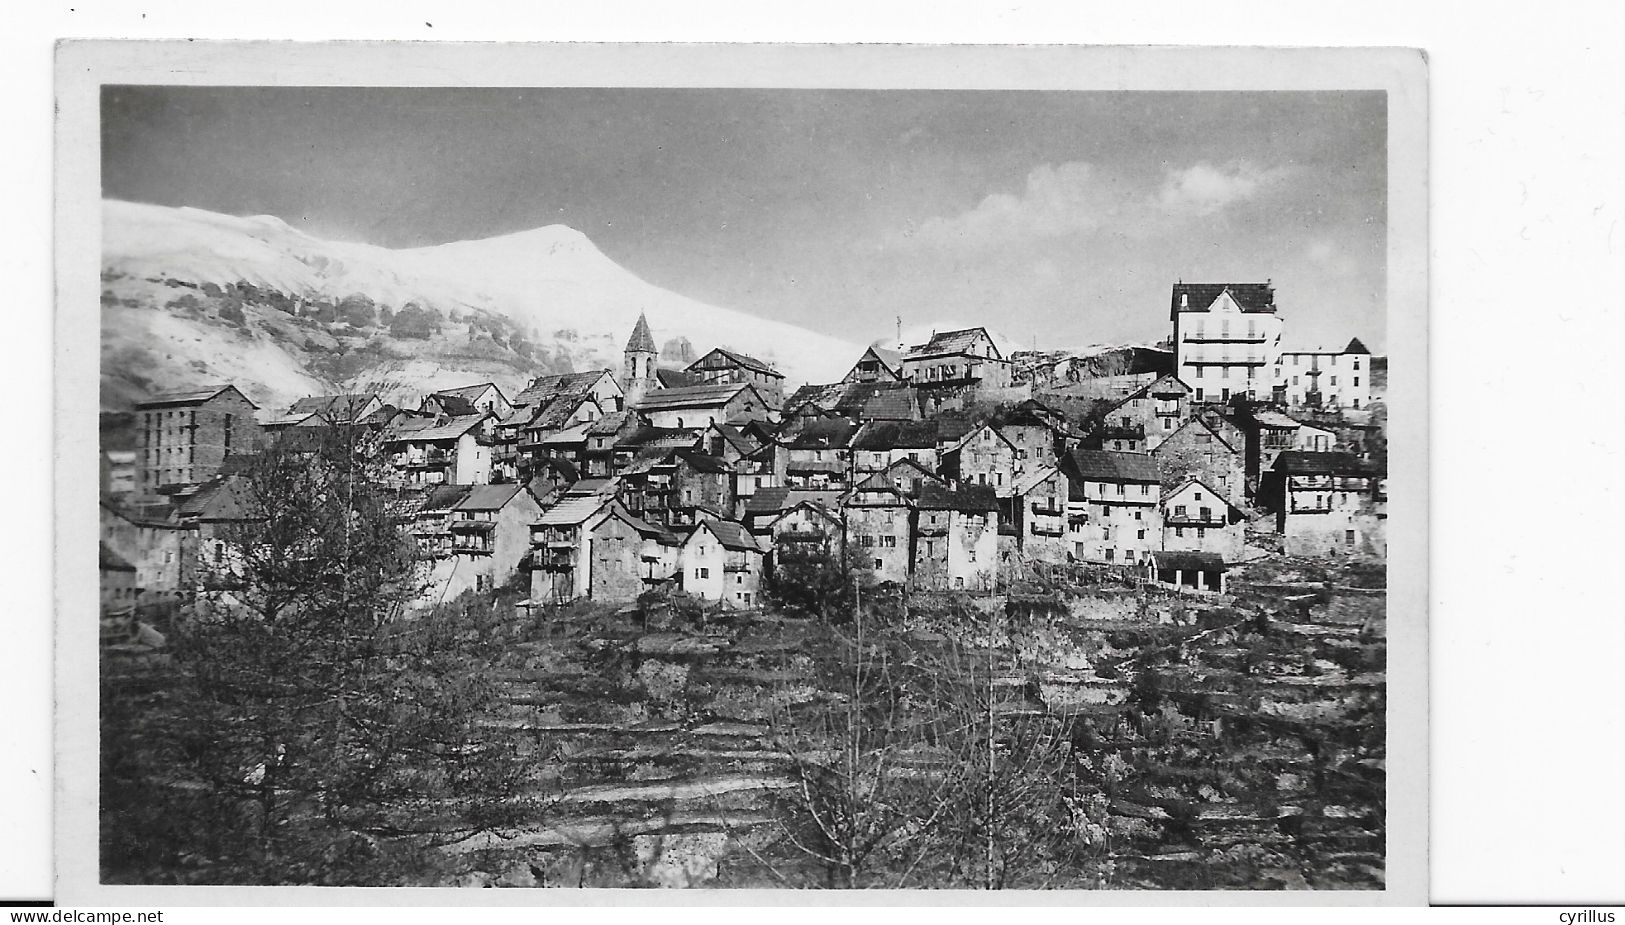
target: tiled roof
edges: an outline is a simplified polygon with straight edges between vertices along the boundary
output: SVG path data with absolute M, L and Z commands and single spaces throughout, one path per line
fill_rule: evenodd
M 485 382 L 473 385 L 437 390 L 431 394 L 438 396 L 449 396 L 459 398 L 471 402 L 487 389 L 495 389 L 498 395 L 502 395 L 501 389 L 491 382 Z
M 1180 282 L 1173 287 L 1171 301 L 1171 318 L 1180 312 L 1182 297 L 1189 296 L 1185 311 L 1205 311 L 1227 290 L 1242 312 L 1255 313 L 1272 313 L 1276 311 L 1273 285 L 1269 283 L 1187 283 Z
M 134 403 L 136 408 L 149 408 L 167 405 L 202 403 L 228 390 L 234 391 L 252 406 L 258 408 L 252 401 L 247 399 L 235 386 L 228 383 L 224 384 L 207 386 L 194 389 L 163 392 L 155 394 L 146 400 Z
M 1227 567 L 1223 557 L 1217 553 L 1192 551 L 1151 551 L 1148 556 L 1153 565 L 1158 568 L 1182 569 L 1208 571 L 1225 571 Z
M 491 511 L 500 510 L 522 490 L 522 486 L 516 483 L 477 485 L 471 487 L 467 495 L 455 506 L 455 510 L 472 511 Z
M 541 526 L 563 526 L 580 524 L 594 515 L 613 500 L 603 496 L 589 496 L 585 497 L 567 497 L 543 512 L 535 523 Z
M 742 523 L 726 520 L 706 520 L 696 527 L 696 532 L 703 529 L 711 531 L 725 548 L 761 552 L 762 550 L 756 539 Z
M 1112 482 L 1160 482 L 1160 473 L 1155 460 L 1150 456 L 1143 454 L 1096 450 L 1076 449 L 1066 458 L 1071 461 L 1072 471 L 1083 479 Z
M 1173 452 L 1178 445 L 1175 438 L 1188 429 L 1199 428 L 1210 433 L 1229 451 L 1235 452 L 1240 448 L 1213 424 L 1201 417 L 1192 417 L 1185 421 L 1171 433 L 1166 436 L 1158 446 L 1150 451 L 1155 458 L 1163 458 L 1166 452 Z
M 655 379 L 663 389 L 675 389 L 703 385 L 703 380 L 698 376 L 679 369 L 659 368 L 655 372 Z
M 973 513 L 983 513 L 997 509 L 998 502 L 994 486 L 968 485 L 954 490 L 928 481 L 921 489 L 918 506 L 924 510 L 954 510 Z
M 631 421 L 635 419 L 635 412 L 627 410 L 606 413 L 588 427 L 587 432 L 589 436 L 598 436 L 611 435 L 617 433 Z
M 905 421 L 915 418 L 916 405 L 913 388 L 906 386 L 879 389 L 863 403 L 859 415 L 862 419 L 874 421 L 888 420 Z
M 779 378 L 784 378 L 782 374 L 760 359 L 719 346 L 688 366 L 687 371 L 692 372 L 698 369 L 715 368 L 718 364 L 710 362 L 713 356 L 719 355 L 734 365 Z
M 812 503 L 828 509 L 833 508 L 838 503 L 841 492 L 836 490 L 800 489 L 781 487 L 759 488 L 755 495 L 746 500 L 745 513 L 751 516 L 777 513 L 789 510 L 803 503 Z
M 1058 468 L 1054 466 L 1045 466 L 1017 480 L 1013 485 L 1012 492 L 1016 495 L 1023 495 L 1027 494 L 1059 472 Z
M 991 338 L 984 327 L 976 327 L 967 329 L 934 333 L 927 343 L 911 347 L 904 356 L 909 359 L 965 353 L 971 351 L 981 338 L 986 338 L 991 344 Z M 995 356 L 999 355 L 995 345 Z
M 385 436 L 385 442 L 454 440 L 480 424 L 488 416 L 482 413 L 450 417 L 442 423 L 435 417 L 403 419 L 392 424 Z
M 354 393 L 334 395 L 311 396 L 298 399 L 290 408 L 290 414 L 320 414 L 333 415 L 341 412 L 345 413 L 346 419 L 379 398 L 376 393 Z
M 437 407 L 447 414 L 459 415 L 477 413 L 477 409 L 469 398 L 460 395 L 435 393 L 425 397 L 423 405 Z
M 423 500 L 421 511 L 448 511 L 454 509 L 469 493 L 473 486 L 452 484 L 443 484 L 434 486 Z
M 1354 337 L 1345 348 L 1343 352 L 1346 354 L 1362 354 L 1369 355 L 1370 352 L 1358 337 Z
M 625 352 L 631 352 L 635 351 L 657 353 L 658 349 L 644 313 L 641 312 L 625 347 Z
M 852 438 L 850 444 L 853 449 L 869 450 L 918 449 L 936 449 L 938 430 L 936 421 L 873 421 L 862 425 Z
M 563 395 L 585 395 L 610 370 L 601 369 L 584 372 L 561 374 L 537 377 L 513 400 L 513 405 L 535 407 Z
M 632 448 L 660 446 L 670 447 L 691 445 L 696 438 L 697 430 L 689 428 L 667 428 L 643 424 L 616 442 L 616 448 Z
M 830 418 L 826 419 L 805 419 L 793 433 L 782 438 L 785 446 L 794 449 L 845 448 L 861 426 L 859 423 L 841 418 Z
M 697 471 L 715 474 L 733 472 L 731 466 L 722 459 L 692 448 L 679 448 L 672 451 L 675 457 Z
M 1350 453 L 1338 451 L 1321 452 L 1294 450 L 1284 450 L 1277 456 L 1272 468 L 1283 473 L 1310 475 L 1320 474 L 1362 476 L 1373 476 L 1381 473 L 1375 463 L 1360 458 Z
M 941 478 L 915 461 L 906 458 L 895 461 L 880 471 L 871 474 L 860 481 L 853 487 L 853 491 L 892 491 L 906 496 L 914 493 L 913 481 L 918 480 L 923 484 L 942 484 Z
M 1301 427 L 1301 423 L 1280 412 L 1269 410 L 1260 410 L 1253 413 L 1253 418 L 1262 426 L 1274 429 L 1293 429 Z
M 669 388 L 646 393 L 638 404 L 638 409 L 642 411 L 665 410 L 695 407 L 712 407 L 724 405 L 741 391 L 753 387 L 743 383 L 721 383 Z

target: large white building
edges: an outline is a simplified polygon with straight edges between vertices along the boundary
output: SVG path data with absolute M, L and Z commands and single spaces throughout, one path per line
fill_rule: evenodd
M 1192 388 L 1191 399 L 1196 402 L 1224 402 L 1237 395 L 1266 399 L 1274 383 L 1273 375 L 1282 329 L 1282 320 L 1277 313 L 1273 286 L 1269 283 L 1179 283 L 1174 286 L 1170 308 L 1176 364 L 1175 375 Z
M 1368 407 L 1370 403 L 1370 352 L 1358 338 L 1353 338 L 1342 351 L 1288 351 L 1279 354 L 1274 365 L 1273 386 L 1275 399 L 1294 407 L 1335 407 L 1357 409 Z

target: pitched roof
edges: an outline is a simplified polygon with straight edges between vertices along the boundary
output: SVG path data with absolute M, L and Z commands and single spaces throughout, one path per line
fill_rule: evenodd
M 658 353 L 658 348 L 655 342 L 648 324 L 645 313 L 641 312 L 623 352 L 643 352 Z
M 858 363 L 871 356 L 890 372 L 894 375 L 898 375 L 903 355 L 901 351 L 875 346 L 870 346 L 859 359 Z
M 998 501 L 994 487 L 981 485 L 966 485 L 954 490 L 928 481 L 921 489 L 918 506 L 924 510 L 952 510 L 973 513 L 983 513 L 997 509 Z
M 629 410 L 608 412 L 587 427 L 587 435 L 592 436 L 612 435 L 619 432 L 631 422 L 633 426 L 637 426 L 636 412 Z
M 1151 551 L 1148 558 L 1156 568 L 1184 569 L 1206 571 L 1225 571 L 1227 566 L 1222 556 L 1216 553 L 1193 551 Z
M 1161 501 L 1167 503 L 1180 493 L 1193 486 L 1199 486 L 1205 489 L 1217 499 L 1225 504 L 1229 509 L 1239 512 L 1240 508 L 1228 499 L 1225 493 L 1219 491 L 1194 474 L 1189 474 L 1177 485 L 1162 492 Z
M 1019 479 L 1013 484 L 1012 491 L 1014 495 L 1025 495 L 1059 473 L 1059 468 L 1055 466 L 1043 466 Z
M 506 400 L 500 388 L 490 381 L 478 384 L 438 390 L 430 394 L 437 396 L 448 396 L 460 398 L 471 402 L 487 389 L 493 389 Z
M 1346 354 L 1362 354 L 1369 355 L 1370 351 L 1365 346 L 1358 337 L 1351 339 L 1349 343 L 1345 348 L 1343 352 Z
M 1177 445 L 1175 438 L 1182 433 L 1194 427 L 1199 427 L 1207 431 L 1220 441 L 1230 452 L 1236 452 L 1238 448 L 1219 429 L 1203 418 L 1193 416 L 1182 423 L 1172 432 L 1167 435 L 1158 446 L 1149 451 L 1153 456 L 1160 459 L 1168 452 L 1173 452 Z
M 641 425 L 615 443 L 617 448 L 632 449 L 643 447 L 664 446 L 682 446 L 692 444 L 698 430 L 690 428 L 669 428 L 650 425 Z
M 803 420 L 791 435 L 781 438 L 786 447 L 794 449 L 845 448 L 862 425 L 857 422 L 841 418 L 815 418 Z
M 1113 482 L 1160 482 L 1160 475 L 1156 461 L 1151 456 L 1143 454 L 1085 449 L 1075 449 L 1065 458 L 1070 461 L 1072 472 L 1083 479 Z
M 638 409 L 643 411 L 680 409 L 694 407 L 712 407 L 724 405 L 742 391 L 748 389 L 754 391 L 754 387 L 746 383 L 717 383 L 719 384 L 698 385 L 669 388 L 646 393 L 638 404 Z
M 733 364 L 739 366 L 774 377 L 783 378 L 783 374 L 779 372 L 767 363 L 757 358 L 721 347 L 717 347 L 687 367 L 685 371 L 692 372 L 698 369 L 715 368 L 715 364 L 707 363 L 714 356 L 719 355 Z
M 1379 467 L 1373 462 L 1359 458 L 1351 453 L 1339 451 L 1320 452 L 1296 450 L 1283 450 L 1276 458 L 1271 469 L 1290 474 L 1314 475 L 1319 474 L 1365 476 L 1373 476 L 1380 473 Z
M 451 417 L 442 421 L 435 417 L 402 419 L 393 423 L 384 437 L 386 442 L 453 440 L 460 437 L 489 417 L 485 412 Z
M 316 414 L 333 415 L 343 411 L 347 416 L 343 419 L 348 420 L 374 401 L 382 401 L 376 393 L 349 393 L 333 395 L 311 396 L 298 399 L 290 408 L 290 414 Z
M 695 529 L 695 533 L 708 529 L 719 541 L 724 548 L 761 552 L 762 550 L 756 539 L 743 524 L 734 521 L 713 519 L 702 521 Z
M 577 525 L 584 522 L 608 504 L 613 503 L 613 499 L 606 496 L 593 495 L 582 497 L 567 497 L 545 510 L 534 524 L 540 526 L 564 526 Z
M 433 405 L 441 409 L 444 413 L 459 415 L 464 414 L 477 413 L 477 409 L 469 398 L 460 395 L 432 393 L 424 398 L 422 405 L 426 406 Z
M 907 421 L 915 417 L 916 406 L 913 387 L 900 386 L 891 388 L 879 388 L 863 402 L 858 415 L 861 419 L 874 421 L 887 420 Z
M 1274 313 L 1276 309 L 1273 284 L 1269 283 L 1185 283 L 1181 282 L 1174 285 L 1171 298 L 1171 319 L 1181 311 L 1182 297 L 1188 297 L 1188 302 L 1183 311 L 1206 311 L 1224 292 L 1229 292 L 1241 311 L 1252 313 Z
M 584 372 L 559 374 L 537 377 L 511 402 L 517 406 L 537 406 L 563 395 L 585 395 L 606 375 L 612 374 L 608 368 Z
M 448 511 L 454 509 L 469 493 L 472 487 L 468 485 L 448 484 L 440 484 L 432 487 L 424 498 L 420 510 L 425 512 L 434 511 Z
M 920 449 L 935 449 L 937 444 L 938 428 L 935 421 L 873 421 L 863 424 L 851 439 L 850 446 L 855 449 L 869 450 Z
M 691 448 L 679 448 L 672 451 L 674 456 L 697 471 L 716 474 L 721 473 L 729 473 L 733 471 L 730 465 L 720 458 Z
M 99 569 L 103 571 L 110 571 L 133 572 L 137 571 L 136 567 L 126 560 L 104 542 L 99 542 Z
M 491 511 L 500 510 L 522 490 L 522 486 L 516 483 L 473 485 L 463 499 L 455 505 L 455 510 L 470 511 Z
M 784 512 L 804 503 L 811 503 L 827 509 L 837 505 L 841 492 L 836 490 L 800 489 L 783 487 L 758 488 L 756 494 L 747 499 L 745 505 L 746 516 L 754 516 Z
M 619 501 L 614 501 L 605 507 L 606 518 L 601 523 L 614 519 L 619 519 L 627 523 L 642 536 L 655 538 L 661 544 L 674 546 L 680 544 L 680 539 L 665 527 L 645 520 L 633 513 Z
M 597 403 L 588 393 L 555 396 L 536 406 L 534 413 L 526 424 L 527 429 L 551 429 L 561 427 L 587 402 Z
M 185 390 L 177 390 L 157 393 L 145 400 L 134 403 L 135 408 L 152 408 L 167 405 L 202 403 L 228 390 L 234 392 L 251 406 L 257 409 L 257 405 L 250 400 L 232 384 L 227 383 Z
M 1112 405 L 1111 410 L 1119 408 L 1133 400 L 1146 398 L 1153 395 L 1187 395 L 1193 392 L 1192 388 L 1186 384 L 1176 376 L 1170 375 L 1162 375 L 1126 396 Z
M 924 344 L 910 347 L 905 355 L 906 359 L 918 359 L 927 357 L 967 353 L 974 347 L 979 339 L 985 337 L 990 345 L 993 341 L 984 326 L 958 330 L 933 333 L 932 337 Z M 1002 358 L 996 345 L 993 346 L 995 357 Z
M 925 484 L 943 484 L 942 478 L 915 461 L 904 458 L 894 461 L 883 469 L 870 474 L 853 486 L 852 491 L 857 492 L 880 491 L 890 491 L 906 496 L 912 495 L 915 481 Z M 914 473 L 904 474 L 907 469 L 913 469 Z
M 656 368 L 655 373 L 655 378 L 658 384 L 664 389 L 673 389 L 705 384 L 701 378 L 684 370 L 669 368 Z

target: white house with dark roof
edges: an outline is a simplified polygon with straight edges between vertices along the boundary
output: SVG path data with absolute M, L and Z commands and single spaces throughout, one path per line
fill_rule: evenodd
M 396 470 L 398 481 L 406 485 L 462 484 L 489 484 L 492 468 L 492 450 L 490 436 L 491 414 L 478 413 L 452 417 L 411 417 L 397 420 L 384 431 L 382 446 L 388 461 Z
M 496 384 L 489 382 L 472 385 L 437 390 L 426 396 L 424 402 L 425 410 L 441 410 L 445 413 L 464 413 L 487 412 L 499 419 L 506 418 L 513 408 L 512 404 Z M 458 411 L 452 408 L 432 409 L 426 407 L 441 399 L 451 399 L 466 406 L 466 410 Z
M 1160 472 L 1153 458 L 1143 454 L 1077 449 L 1063 457 L 1061 468 L 1069 480 L 1069 542 L 1078 560 L 1117 565 L 1134 565 L 1140 563 L 1148 551 L 1161 548 L 1160 497 Z
M 1178 283 L 1173 287 L 1170 311 L 1176 363 L 1174 374 L 1193 390 L 1193 402 L 1224 402 L 1239 394 L 1260 399 L 1267 397 L 1274 383 L 1275 358 L 1278 354 L 1283 322 L 1277 311 L 1274 286 L 1269 282 L 1259 283 Z
M 1234 561 L 1240 557 L 1244 547 L 1245 513 L 1229 500 L 1224 493 L 1198 478 L 1188 476 L 1181 484 L 1162 492 L 1160 503 L 1162 519 L 1162 549 L 1167 550 L 1216 553 L 1226 561 Z
M 1275 400 L 1293 407 L 1318 407 L 1360 410 L 1369 407 L 1371 392 L 1370 352 L 1358 338 L 1354 338 L 1341 350 L 1283 351 L 1275 360 L 1272 392 Z
M 1009 387 L 1011 379 L 1010 364 L 996 345 L 985 327 L 934 333 L 926 343 L 911 347 L 900 360 L 904 379 L 919 387 L 966 385 L 980 385 L 990 388 Z
M 707 519 L 696 525 L 681 547 L 679 557 L 682 586 L 685 591 L 703 600 L 720 601 L 732 607 L 750 607 L 759 604 L 759 587 L 765 549 L 743 524 L 731 520 Z

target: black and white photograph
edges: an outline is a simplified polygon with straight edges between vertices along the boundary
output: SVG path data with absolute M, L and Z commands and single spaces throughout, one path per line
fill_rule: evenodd
M 92 886 L 513 889 L 869 890 L 1385 894 L 1398 845 L 1425 835 L 1425 602 L 1425 410 L 1425 333 L 1422 60 L 1396 52 L 1298 51 L 1285 64 L 1235 50 L 1182 50 L 1177 81 L 1120 78 L 1171 69 L 1151 50 L 1113 81 L 912 80 L 774 80 L 549 79 L 415 86 L 347 80 L 190 78 L 91 76 L 93 143 L 81 259 L 60 264 L 88 353 L 76 414 L 95 408 L 96 511 L 100 615 L 66 613 L 58 664 L 74 653 L 87 744 L 75 780 L 89 841 L 75 849 Z

